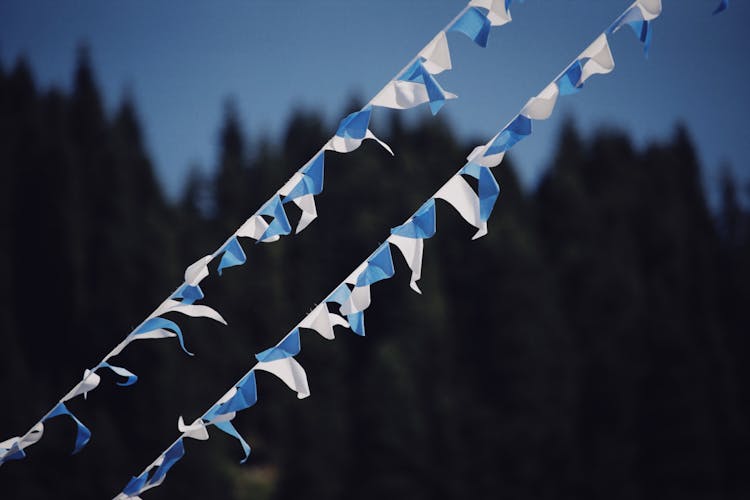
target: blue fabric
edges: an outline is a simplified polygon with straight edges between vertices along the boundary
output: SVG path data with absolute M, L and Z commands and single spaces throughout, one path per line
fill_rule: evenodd
M 364 271 L 358 276 L 356 284 L 357 287 L 367 286 L 382 280 L 391 278 L 395 274 L 389 242 L 385 242 L 379 247 L 367 261 L 367 265 Z
M 436 115 L 443 106 L 446 100 L 445 93 L 433 75 L 428 72 L 424 67 L 421 59 L 414 62 L 399 78 L 399 80 L 424 84 L 428 95 L 430 108 L 433 115 Z
M 288 335 L 276 346 L 255 355 L 256 359 L 260 362 L 268 362 L 283 359 L 297 355 L 301 349 L 299 330 L 300 329 L 296 328 Z
M 491 24 L 486 14 L 486 10 L 475 7 L 471 7 L 458 19 L 453 24 L 447 31 L 455 31 L 463 33 L 471 39 L 477 44 L 482 47 L 486 47 L 491 26 Z
M 236 438 L 240 443 L 243 449 L 245 456 L 239 463 L 245 463 L 247 460 L 251 452 L 251 449 L 249 445 L 239 434 L 230 421 L 224 421 L 222 422 L 217 422 L 214 424 L 215 426 L 231 436 Z
M 431 198 L 418 209 L 408 222 L 392 229 L 390 234 L 417 239 L 424 239 L 432 237 L 436 231 L 435 201 Z
M 218 267 L 218 274 L 222 276 L 222 270 L 225 268 L 241 265 L 246 262 L 246 256 L 236 236 L 235 236 L 227 243 L 223 250 L 223 255 Z
M 480 219 L 483 221 L 488 221 L 500 192 L 499 186 L 489 168 L 483 166 L 479 173 L 478 182 L 478 186 L 480 205 Z
M 178 291 L 173 294 L 170 298 L 175 299 L 173 300 L 182 299 L 183 304 L 191 305 L 196 301 L 204 298 L 204 295 L 199 285 L 193 286 L 187 284 L 183 284 Z
M 484 155 L 488 156 L 505 152 L 512 148 L 516 144 L 532 133 L 532 123 L 529 118 L 519 114 L 495 139 L 491 144 Z
M 346 284 L 343 283 L 326 298 L 325 302 L 333 302 L 343 305 L 348 299 L 351 293 L 351 291 Z
M 259 242 L 277 235 L 288 235 L 291 231 L 291 226 L 287 217 L 280 199 L 278 195 L 274 195 L 259 211 L 258 214 L 273 217 L 273 220 L 258 241 Z
M 713 13 L 715 15 L 727 9 L 729 5 L 729 0 L 721 0 L 720 4 L 717 7 Z
M 177 324 L 172 321 L 160 317 L 156 317 L 148 320 L 132 334 L 135 335 L 146 333 L 159 329 L 164 329 L 172 331 L 176 334 L 181 347 L 188 355 L 193 356 L 194 354 L 188 351 L 185 346 L 183 336 L 181 330 Z
M 106 362 L 102 362 L 99 367 L 111 369 L 116 375 L 125 376 L 128 378 L 125 382 L 117 382 L 117 385 L 125 387 L 125 386 L 129 386 L 135 384 L 139 378 L 136 375 L 123 368 L 119 367 L 114 367 Z M 113 369 L 115 368 L 127 372 L 127 374 L 119 374 Z
M 337 136 L 345 138 L 362 139 L 364 138 L 369 124 L 372 108 L 371 106 L 367 106 L 363 110 L 356 112 L 350 114 L 341 121 L 336 132 Z
M 20 460 L 26 457 L 25 452 L 19 448 L 17 443 L 10 448 L 6 450 L 11 453 L 9 453 L 0 459 L 0 464 L 4 463 L 8 461 L 16 460 Z
M 583 85 L 581 81 L 582 73 L 582 68 L 581 61 L 576 61 L 572 64 L 566 70 L 555 82 L 559 89 L 559 95 L 563 96 L 566 95 L 571 95 L 579 92 Z
M 184 446 L 182 438 L 179 438 L 165 453 L 162 462 L 148 481 L 149 484 L 154 484 L 164 478 L 171 467 L 184 456 L 185 452 Z
M 643 19 L 643 16 L 638 6 L 633 6 L 614 21 L 607 31 L 609 33 L 613 33 L 626 24 L 631 27 L 635 34 L 644 45 L 644 53 L 647 57 L 650 48 L 652 33 L 650 22 Z
M 137 477 L 133 476 L 125 487 L 122 492 L 129 496 L 135 496 L 139 494 L 142 490 L 145 485 L 148 478 L 148 471 L 144 471 L 141 475 Z
M 352 331 L 358 335 L 365 336 L 364 314 L 363 310 L 359 312 L 347 315 L 347 319 L 350 325 Z
M 222 405 L 220 411 L 216 414 L 224 414 L 236 411 L 240 411 L 248 408 L 254 405 L 257 401 L 257 385 L 254 371 L 251 371 L 236 387 L 238 392 L 228 401 Z
M 88 442 L 90 440 L 91 434 L 90 430 L 83 424 L 69 411 L 64 403 L 60 402 L 43 421 L 62 415 L 68 415 L 75 423 L 77 427 L 77 432 L 75 446 L 73 453 L 74 455 L 81 450 Z
M 323 189 L 324 173 L 324 153 L 320 152 L 311 162 L 300 170 L 303 175 L 302 179 L 289 193 L 284 199 L 283 204 L 287 202 L 308 194 L 317 195 L 321 193 Z

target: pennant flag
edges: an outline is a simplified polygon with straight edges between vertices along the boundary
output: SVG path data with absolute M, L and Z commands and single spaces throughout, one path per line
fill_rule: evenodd
M 188 284 L 184 284 L 169 298 L 174 299 L 181 299 L 182 304 L 192 304 L 196 301 L 203 299 L 204 295 L 201 289 L 198 285 L 193 286 Z
M 447 31 L 456 31 L 464 34 L 474 41 L 479 47 L 486 47 L 490 30 L 491 23 L 487 16 L 482 9 L 475 7 L 469 7 L 450 27 Z
M 96 368 L 108 368 L 117 375 L 128 378 L 125 382 L 117 382 L 117 385 L 122 386 L 129 386 L 135 384 L 139 378 L 135 374 L 124 368 L 111 365 L 106 362 L 101 362 Z
M 188 355 L 193 356 L 194 354 L 188 351 L 185 346 L 183 336 L 181 330 L 177 324 L 172 321 L 159 317 L 152 317 L 146 321 L 130 335 L 133 339 L 158 338 L 177 336 L 181 347 Z
M 320 152 L 298 172 L 302 173 L 302 177 L 292 190 L 284 198 L 283 203 L 290 201 L 305 195 L 317 195 L 321 193 L 323 189 L 324 173 L 324 153 Z
M 435 194 L 434 198 L 442 199 L 452 205 L 467 222 L 477 228 L 478 230 L 472 239 L 476 239 L 487 234 L 487 226 L 486 221 L 482 221 L 480 215 L 480 206 L 478 197 L 471 187 L 461 176 L 456 174 Z
M 234 395 L 224 403 L 222 404 L 220 409 L 215 415 L 221 415 L 246 409 L 254 405 L 257 401 L 257 388 L 255 375 L 254 371 L 250 371 L 235 388 Z
M 235 235 L 239 237 L 248 237 L 256 240 L 260 240 L 269 227 L 269 224 L 260 215 L 256 214 L 247 219 L 247 220 L 238 230 Z M 280 236 L 276 235 L 271 237 L 264 238 L 264 242 L 271 242 L 279 240 Z M 299 174 L 295 174 L 296 177 Z
M 474 163 L 470 163 L 461 169 L 460 173 L 468 175 L 478 180 L 478 186 L 480 210 L 480 220 L 487 221 L 491 214 L 500 191 L 499 186 L 496 181 L 489 168 Z
M 416 282 L 421 278 L 421 274 L 424 240 L 420 238 L 405 237 L 393 233 L 388 239 L 388 241 L 398 247 L 412 272 L 410 280 L 410 287 L 416 292 L 422 294 Z
M 606 34 L 602 33 L 596 40 L 579 55 L 578 60 L 582 64 L 582 69 L 580 79 L 580 85 L 593 75 L 598 74 L 607 74 L 614 70 L 615 64 L 609 45 Z
M 276 236 L 287 235 L 292 231 L 282 203 L 278 195 L 274 195 L 259 211 L 258 214 L 268 216 L 274 219 L 269 223 L 267 228 L 257 241 L 264 241 Z
M 362 310 L 346 314 L 343 310 L 344 305 L 349 302 L 352 292 L 346 284 L 342 283 L 335 291 L 326 298 L 325 302 L 334 302 L 340 305 L 340 311 L 347 319 L 351 329 L 355 333 L 361 336 L 365 336 L 364 321 L 364 316 Z M 358 268 L 347 280 L 352 280 L 352 275 L 358 275 L 364 268 L 362 264 Z M 367 298 L 367 303 L 369 306 L 369 287 L 365 287 L 368 293 Z
M 298 328 L 295 328 L 276 346 L 261 352 L 254 357 L 260 362 L 268 362 L 295 356 L 300 352 L 301 348 L 299 332 Z
M 324 302 L 320 304 L 301 321 L 298 327 L 312 329 L 326 339 L 331 340 L 335 338 L 333 327 L 336 326 L 350 327 L 349 323 L 342 317 L 337 314 L 330 313 L 327 304 Z
M 395 273 L 389 243 L 385 242 L 378 247 L 378 248 L 367 261 L 367 265 L 364 271 L 358 277 L 356 283 L 356 287 L 361 287 L 368 286 L 379 281 L 391 278 Z
M 419 238 L 421 239 L 430 238 L 436 233 L 436 227 L 435 204 L 434 199 L 430 199 L 422 205 L 406 223 L 391 229 L 391 234 L 411 238 Z
M 612 34 L 616 32 L 624 25 L 629 25 L 644 46 L 644 53 L 647 57 L 651 41 L 652 32 L 650 22 L 660 15 L 662 9 L 661 4 L 661 0 L 636 0 L 629 9 L 616 19 L 606 32 Z
M 452 65 L 449 47 L 446 35 L 444 31 L 440 31 L 432 41 L 419 53 L 419 57 L 423 59 L 423 65 L 428 72 L 434 75 L 452 69 Z
M 44 430 L 44 426 L 42 422 L 37 422 L 29 431 L 26 435 L 18 437 L 14 437 L 0 443 L 0 465 L 8 461 L 24 459 L 26 455 L 23 450 L 39 441 L 43 435 Z
M 532 97 L 523 108 L 520 114 L 530 119 L 539 120 L 545 120 L 550 117 L 554 109 L 559 92 L 557 83 L 551 83 L 535 97 Z
M 82 380 L 66 395 L 60 400 L 64 402 L 70 400 L 81 394 L 85 397 L 87 393 L 96 388 L 100 382 L 100 376 L 93 371 L 86 369 Z
M 211 307 L 203 305 L 198 305 L 166 299 L 152 315 L 153 316 L 160 316 L 168 312 L 177 312 L 192 317 L 205 317 L 226 325 L 227 323 L 221 315 Z
M 511 0 L 472 0 L 469 5 L 486 9 L 488 11 L 487 16 L 490 22 L 491 26 L 500 26 L 506 24 L 512 20 L 509 10 L 511 4 Z
M 222 258 L 218 267 L 218 274 L 222 276 L 222 270 L 225 268 L 241 265 L 246 262 L 246 256 L 236 236 L 233 236 L 222 250 L 223 253 Z
M 713 13 L 715 15 L 722 12 L 728 8 L 729 4 L 729 0 L 721 0 L 720 4 L 716 8 Z
M 230 421 L 222 421 L 213 423 L 215 426 L 231 436 L 237 439 L 240 443 L 243 449 L 245 456 L 240 462 L 242 465 L 246 462 L 251 452 L 251 449 L 248 443 L 243 439 L 235 428 Z
M 185 283 L 194 287 L 198 285 L 203 279 L 209 275 L 208 265 L 213 259 L 212 255 L 205 256 L 186 268 L 184 278 Z
M 290 389 L 296 392 L 299 399 L 304 399 L 310 395 L 306 373 L 303 367 L 292 357 L 288 357 L 268 362 L 260 362 L 256 365 L 255 370 L 265 371 L 273 374 L 283 381 Z
M 201 418 L 196 419 L 192 424 L 188 425 L 185 424 L 181 415 L 178 419 L 178 430 L 186 437 L 198 440 L 207 440 L 209 437 L 206 425 Z
M 581 78 L 583 73 L 580 61 L 575 60 L 555 82 L 558 86 L 560 95 L 571 95 L 579 92 L 583 85 Z
M 372 109 L 369 105 L 359 111 L 352 113 L 343 119 L 340 123 L 336 133 L 326 145 L 325 149 L 331 150 L 342 153 L 348 153 L 358 148 L 364 139 L 371 139 L 376 141 L 392 155 L 393 153 L 389 146 L 380 140 L 368 129 Z
M 162 483 L 167 473 L 175 463 L 183 457 L 185 453 L 183 439 L 179 438 L 160 458 L 157 462 L 158 467 L 154 473 L 148 481 L 148 485 L 152 487 L 157 486 Z
M 493 155 L 506 152 L 519 142 L 532 133 L 532 123 L 530 119 L 524 116 L 519 114 L 515 118 L 511 123 L 507 125 L 495 139 L 491 143 L 485 154 L 486 155 Z
M 55 407 L 43 420 L 42 422 L 61 415 L 68 415 L 73 420 L 76 425 L 77 429 L 76 439 L 73 454 L 78 452 L 87 444 L 91 437 L 91 433 L 88 428 L 84 425 L 69 411 L 64 403 L 60 402 Z
M 144 471 L 140 476 L 136 477 L 132 477 L 131 479 L 125 487 L 122 492 L 127 498 L 136 496 L 142 492 L 146 484 L 148 477 L 148 471 Z

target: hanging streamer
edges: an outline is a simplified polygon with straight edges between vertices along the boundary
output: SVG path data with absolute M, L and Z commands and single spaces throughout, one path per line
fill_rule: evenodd
M 472 0 L 451 23 L 438 33 L 396 77 L 390 81 L 376 97 L 361 110 L 349 115 L 342 120 L 334 135 L 314 157 L 304 166 L 227 240 L 217 251 L 198 260 L 186 269 L 183 283 L 140 325 L 129 334 L 93 368 L 85 372 L 84 377 L 60 402 L 84 395 L 98 386 L 100 380 L 95 371 L 102 368 L 110 368 L 116 374 L 127 377 L 127 381 L 118 385 L 132 385 L 138 378 L 123 368 L 114 367 L 107 362 L 135 340 L 177 337 L 181 348 L 188 354 L 180 326 L 161 316 L 172 311 L 193 317 L 205 317 L 227 324 L 220 314 L 208 306 L 195 303 L 205 298 L 199 284 L 210 275 L 209 265 L 220 256 L 217 273 L 220 277 L 224 269 L 245 264 L 247 259 L 238 238 L 247 237 L 265 243 L 276 241 L 292 231 L 284 205 L 291 202 L 302 211 L 296 229 L 297 233 L 305 229 L 317 216 L 314 197 L 322 192 L 324 154 L 326 150 L 344 153 L 357 149 L 365 139 L 373 139 L 393 155 L 393 151 L 370 131 L 369 126 L 373 105 L 403 109 L 427 102 L 434 114 L 455 95 L 443 90 L 433 76 L 452 68 L 446 30 L 459 31 L 474 37 L 479 44 L 485 46 L 490 26 L 499 26 L 510 21 L 509 8 L 511 1 Z M 321 334 L 333 338 L 333 326 L 345 326 L 351 328 L 360 335 L 364 335 L 364 318 L 361 311 L 346 315 L 348 320 L 320 308 L 315 322 L 309 325 Z M 24 449 L 37 441 L 20 438 L 13 438 L 4 442 L 7 446 L 0 447 L 0 464 L 7 460 L 22 458 Z M 40 421 L 23 436 L 42 436 L 35 431 Z M 482 26 L 476 34 L 472 34 L 479 15 Z
M 594 74 L 605 74 L 612 71 L 614 64 L 605 33 L 599 37 L 557 78 L 536 96 L 529 100 L 518 115 L 486 144 L 478 147 L 469 155 L 468 162 L 404 223 L 392 229 L 389 237 L 290 332 L 276 346 L 255 355 L 259 362 L 240 382 L 234 386 L 198 421 L 191 426 L 182 426 L 183 436 L 193 433 L 203 438 L 207 422 L 225 412 L 228 417 L 221 421 L 228 424 L 238 411 L 253 405 L 257 398 L 253 373 L 259 370 L 274 373 L 302 398 L 309 396 L 306 373 L 293 357 L 301 352 L 300 328 L 312 329 L 327 339 L 334 339 L 333 326 L 347 326 L 355 333 L 364 334 L 363 312 L 371 305 L 370 286 L 395 275 L 390 245 L 398 246 L 412 273 L 409 285 L 419 293 L 416 281 L 420 278 L 424 239 L 432 237 L 436 232 L 435 199 L 442 199 L 452 205 L 467 222 L 479 229 L 474 238 L 486 233 L 486 224 L 501 191 L 490 169 L 500 163 L 505 153 L 522 139 L 531 134 L 531 121 L 547 119 L 552 113 L 558 96 L 573 93 L 570 89 L 580 89 L 585 81 Z M 247 458 L 251 449 L 233 426 L 222 424 L 222 430 L 239 440 Z M 338 304 L 342 316 L 329 312 L 328 303 Z M 462 176 L 474 178 L 477 182 L 476 192 Z M 566 93 L 559 90 L 566 84 L 570 87 Z M 236 407 L 227 406 L 234 401 L 240 401 Z M 133 498 L 123 493 L 116 498 Z M 247 391 L 242 389 L 249 383 Z

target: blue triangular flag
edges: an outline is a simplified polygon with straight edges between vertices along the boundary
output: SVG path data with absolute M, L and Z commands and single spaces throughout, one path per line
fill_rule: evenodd
M 482 47 L 486 47 L 491 26 L 491 24 L 486 14 L 486 10 L 475 7 L 471 7 L 458 19 L 457 19 L 449 29 L 449 31 L 455 31 L 463 33 L 471 39 L 477 44 Z
M 431 198 L 418 209 L 408 222 L 390 230 L 391 234 L 416 239 L 424 239 L 432 237 L 436 231 L 435 201 Z
M 239 434 L 230 421 L 223 421 L 214 423 L 215 426 L 231 436 L 236 438 L 240 443 L 243 449 L 245 455 L 240 463 L 245 463 L 251 453 L 251 449 L 249 445 Z
M 199 285 L 191 286 L 193 285 L 183 284 L 170 298 L 175 300 L 182 299 L 182 303 L 188 305 L 192 304 L 196 301 L 204 298 L 204 295 Z
M 278 194 L 273 196 L 259 211 L 258 214 L 273 217 L 273 219 L 266 230 L 261 236 L 258 241 L 259 242 L 278 235 L 288 235 L 291 231 L 291 227 Z
M 68 415 L 75 423 L 77 427 L 77 432 L 74 451 L 73 454 L 75 454 L 81 450 L 88 442 L 90 440 L 91 434 L 90 430 L 83 424 L 69 411 L 64 403 L 60 402 L 45 418 L 43 421 L 62 415 Z
M 372 110 L 371 106 L 367 106 L 363 110 L 349 114 L 348 116 L 342 119 L 337 130 L 336 135 L 345 138 L 362 139 L 365 137 L 368 127 Z
M 171 467 L 184 456 L 185 452 L 184 446 L 182 438 L 179 438 L 165 453 L 161 463 L 148 481 L 148 484 L 156 484 L 164 478 Z
M 233 236 L 223 249 L 223 255 L 218 267 L 218 274 L 222 276 L 222 270 L 225 268 L 241 265 L 246 262 L 246 256 L 236 236 Z
M 532 133 L 532 121 L 527 117 L 519 114 L 493 141 L 484 156 L 488 156 L 505 152 L 512 148 L 516 144 Z
M 170 320 L 159 317 L 149 319 L 140 326 L 132 335 L 136 335 L 150 332 L 154 330 L 161 329 L 170 330 L 176 334 L 181 347 L 187 354 L 193 356 L 194 354 L 188 351 L 185 346 L 183 336 L 181 330 L 177 324 Z
M 299 332 L 299 328 L 296 328 L 289 334 L 276 346 L 255 355 L 256 359 L 260 362 L 268 362 L 295 356 L 300 352 L 301 348 Z
M 369 285 L 382 280 L 390 278 L 395 274 L 389 242 L 385 242 L 379 247 L 367 261 L 367 265 L 364 271 L 357 278 L 356 286 L 360 287 Z

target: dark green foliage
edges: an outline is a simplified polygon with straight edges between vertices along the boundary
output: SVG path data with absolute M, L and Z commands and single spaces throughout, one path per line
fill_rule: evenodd
M 678 127 L 671 141 L 638 151 L 621 132 L 604 130 L 584 140 L 569 121 L 563 130 L 555 159 L 534 192 L 521 190 L 511 159 L 495 170 L 502 190 L 486 237 L 472 243 L 472 231 L 452 208 L 439 201 L 437 235 L 426 243 L 420 296 L 408 288 L 409 270 L 395 247 L 396 278 L 373 286 L 373 304 L 366 314 L 366 339 L 340 329 L 333 344 L 305 331 L 299 359 L 307 371 L 313 396 L 301 402 L 271 375 L 258 374 L 259 405 L 238 415 L 235 424 L 254 449 L 248 464 L 239 466 L 239 445 L 214 429 L 208 442 L 186 442 L 187 455 L 170 473 L 164 486 L 146 494 L 145 498 L 311 499 L 462 499 L 738 499 L 750 496 L 750 384 L 747 306 L 750 301 L 750 220 L 742 190 L 726 175 L 721 208 L 716 216 L 707 209 L 698 163 L 687 131 Z M 185 266 L 215 249 L 326 141 L 336 126 L 305 110 L 293 114 L 280 144 L 247 136 L 232 102 L 226 106 L 218 159 L 208 175 L 195 165 L 179 202 L 166 201 L 143 143 L 135 105 L 127 99 L 111 117 L 105 113 L 86 55 L 82 50 L 72 95 L 39 91 L 25 62 L 0 70 L 0 397 L 0 440 L 21 433 L 178 284 Z M 106 498 L 114 495 L 177 436 L 176 417 L 196 418 L 251 366 L 253 354 L 273 345 L 463 164 L 471 145 L 459 143 L 450 127 L 438 117 L 410 127 L 383 112 L 372 123 L 397 153 L 393 158 L 371 141 L 353 153 L 326 155 L 325 193 L 316 200 L 320 219 L 302 234 L 268 245 L 242 240 L 249 264 L 203 281 L 206 301 L 230 322 L 227 328 L 205 319 L 176 317 L 196 358 L 185 357 L 174 341 L 140 341 L 129 347 L 116 361 L 142 377 L 137 386 L 120 389 L 106 372 L 99 390 L 69 406 L 94 432 L 89 446 L 72 458 L 73 426 L 63 419 L 51 421 L 26 460 L 1 467 L 0 489 L 12 498 Z

